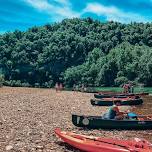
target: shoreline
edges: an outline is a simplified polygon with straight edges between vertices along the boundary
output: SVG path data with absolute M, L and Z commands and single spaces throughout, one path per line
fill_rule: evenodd
M 93 107 L 90 103 L 89 99 L 93 98 L 93 94 L 89 93 L 66 91 L 57 92 L 53 89 L 34 88 L 14 87 L 4 87 L 0 89 L 0 120 L 2 123 L 0 126 L 0 151 L 6 151 L 6 146 L 12 146 L 12 150 L 17 151 L 22 151 L 26 152 L 31 151 L 40 151 L 63 152 L 65 151 L 70 152 L 77 151 L 69 146 L 61 142 L 54 134 L 54 128 L 59 127 L 65 131 L 73 131 L 77 133 L 81 133 L 86 135 L 90 135 L 115 138 L 126 139 L 135 138 L 133 137 L 146 138 L 152 142 L 151 131 L 136 131 L 132 130 L 130 131 L 122 130 L 124 131 L 112 130 L 91 130 L 79 128 L 75 127 L 72 123 L 71 118 L 71 113 L 83 114 L 90 115 L 102 115 L 109 107 Z M 121 108 L 131 108 L 126 106 Z

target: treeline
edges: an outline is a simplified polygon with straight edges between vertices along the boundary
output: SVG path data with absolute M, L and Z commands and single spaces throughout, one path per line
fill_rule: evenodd
M 52 87 L 55 83 L 59 81 L 70 87 L 74 84 L 84 84 L 90 86 L 117 86 L 125 82 L 130 81 L 138 83 L 143 83 L 148 86 L 152 86 L 152 32 L 152 23 L 145 23 L 147 24 L 139 23 L 123 24 L 116 22 L 112 22 L 102 23 L 96 20 L 92 20 L 91 18 L 81 19 L 74 18 L 76 19 L 65 19 L 60 23 L 50 24 L 40 27 L 34 27 L 25 32 L 22 32 L 17 30 L 12 33 L 7 33 L 0 36 L 0 72 L 4 77 L 5 81 L 5 85 L 16 86 L 31 86 Z
M 65 83 L 69 86 L 72 86 L 73 83 L 80 84 L 84 84 L 92 86 L 119 86 L 124 83 L 128 83 L 128 81 L 130 81 L 135 84 L 142 83 L 149 86 L 152 86 L 152 48 L 146 46 L 132 45 L 128 42 L 124 42 L 116 47 L 110 51 L 108 55 L 104 55 L 98 48 L 96 48 L 91 52 L 89 53 L 88 57 L 85 62 L 81 65 L 74 67 L 69 68 L 65 71 L 64 76 Z

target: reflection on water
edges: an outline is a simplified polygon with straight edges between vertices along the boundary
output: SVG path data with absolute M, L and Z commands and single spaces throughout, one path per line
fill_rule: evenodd
M 143 105 L 137 106 L 136 105 L 136 109 L 135 107 L 133 111 L 134 112 L 138 114 L 145 115 L 150 115 L 148 114 L 152 115 L 152 96 L 145 96 L 144 98 L 143 96 L 143 101 L 144 101 Z M 152 130 L 149 130 L 145 131 L 138 131 L 138 134 L 142 135 L 145 139 L 150 140 L 152 143 Z

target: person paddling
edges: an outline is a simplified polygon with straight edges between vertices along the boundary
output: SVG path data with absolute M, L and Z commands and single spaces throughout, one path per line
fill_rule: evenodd
M 128 113 L 124 112 L 120 112 L 118 106 L 121 106 L 121 101 L 119 100 L 115 100 L 114 103 L 114 105 L 110 107 L 108 111 L 103 117 L 103 118 L 108 119 L 115 119 L 120 120 L 124 118 L 126 116 L 124 115 Z

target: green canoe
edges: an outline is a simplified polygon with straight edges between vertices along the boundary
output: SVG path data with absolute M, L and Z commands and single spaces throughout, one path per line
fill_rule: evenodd
M 132 129 L 137 130 L 141 130 L 152 129 L 152 117 L 148 118 L 150 117 L 143 116 L 145 117 L 139 120 L 135 119 L 132 120 L 128 119 L 122 120 L 108 119 L 104 119 L 100 116 L 91 116 L 77 115 L 73 114 L 72 117 L 72 121 L 75 126 L 79 127 L 83 127 L 91 129 L 125 129 L 130 130 Z
M 131 93 L 127 94 L 121 93 L 114 93 L 116 94 L 112 93 L 114 94 L 106 93 L 108 94 L 101 93 L 98 93 L 94 94 L 94 97 L 98 99 L 105 98 L 119 97 L 120 98 L 126 97 L 137 96 L 145 96 L 150 94 L 148 93 Z
M 113 105 L 113 101 L 111 100 L 97 99 L 91 99 L 90 101 L 92 105 L 97 106 L 112 106 Z M 143 100 L 141 98 L 137 99 L 122 100 L 120 99 L 122 98 L 118 99 L 119 100 L 121 100 L 121 106 L 122 105 L 139 105 L 143 103 Z

